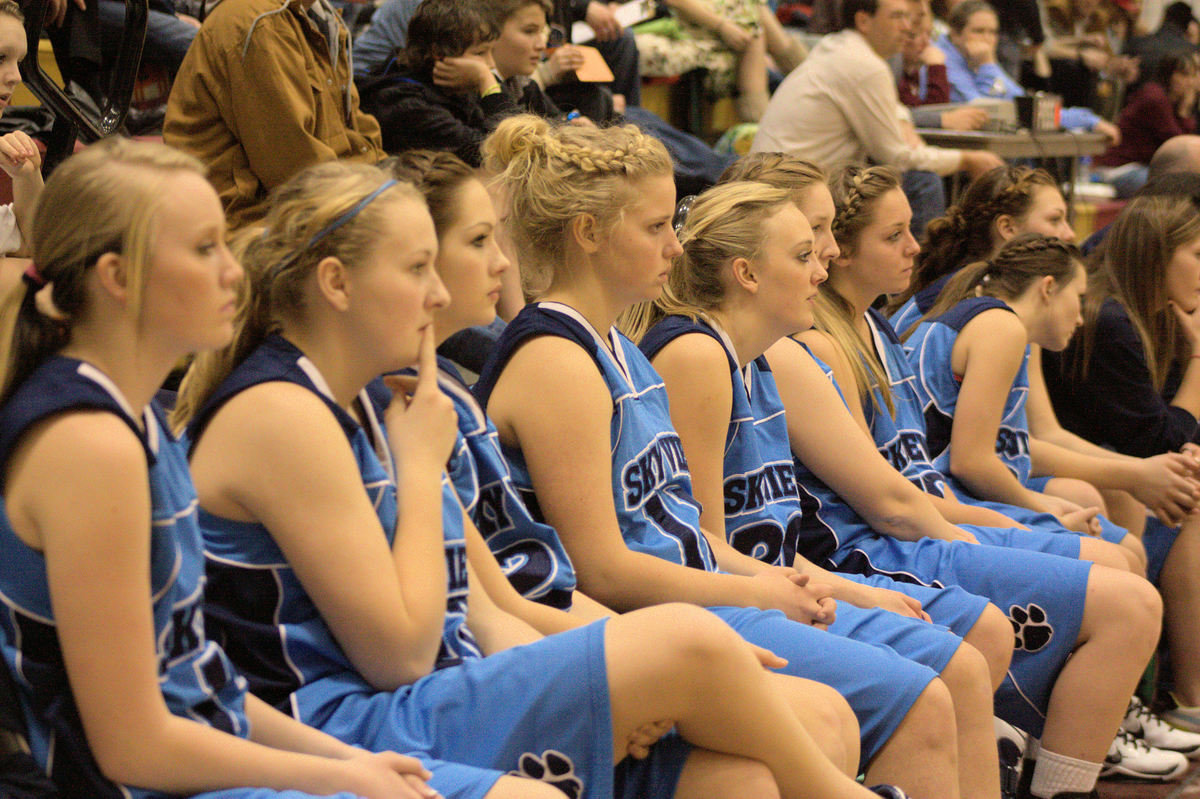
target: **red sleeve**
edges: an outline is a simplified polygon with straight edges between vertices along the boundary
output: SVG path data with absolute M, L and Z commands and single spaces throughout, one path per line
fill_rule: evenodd
M 945 64 L 940 64 L 927 66 L 927 77 L 926 94 L 923 104 L 938 104 L 951 102 L 950 95 L 950 87 Z

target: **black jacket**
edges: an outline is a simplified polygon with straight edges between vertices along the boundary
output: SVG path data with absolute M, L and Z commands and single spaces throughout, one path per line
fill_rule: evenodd
M 503 119 L 522 111 L 509 95 L 502 91 L 481 98 L 472 93 L 451 93 L 433 85 L 431 76 L 410 73 L 390 63 L 382 72 L 356 78 L 362 109 L 376 117 L 380 123 L 383 147 L 389 153 L 415 149 L 451 151 L 472 166 L 480 166 L 480 145 Z

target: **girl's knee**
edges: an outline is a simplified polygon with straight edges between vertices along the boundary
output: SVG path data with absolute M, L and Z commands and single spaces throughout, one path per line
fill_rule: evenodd
M 897 731 L 905 740 L 905 745 L 912 754 L 923 751 L 940 750 L 956 738 L 956 727 L 953 700 L 948 686 L 939 678 L 930 682 L 909 710 Z
M 502 776 L 485 795 L 485 799 L 563 799 L 564 793 L 557 788 L 547 783 L 532 779 L 510 776 Z
M 1107 505 L 1101 493 L 1092 484 L 1085 481 L 1072 478 L 1053 478 L 1046 487 L 1046 492 L 1066 499 L 1083 507 L 1098 507 L 1101 513 L 1107 515 Z
M 1012 623 L 996 605 L 989 603 L 964 640 L 977 650 L 986 662 L 993 691 L 1002 682 L 1011 662 L 1014 648 L 1014 636 Z
M 1145 575 L 1148 559 L 1145 548 L 1141 540 L 1132 534 L 1126 536 L 1120 543 L 1121 549 L 1130 561 L 1130 571 L 1136 574 L 1144 576 Z
M 1145 579 L 1129 572 L 1093 566 L 1089 577 L 1083 625 L 1093 634 L 1101 630 L 1111 630 L 1130 648 L 1138 641 L 1143 640 L 1147 647 L 1153 647 L 1158 639 L 1162 617 L 1162 600 L 1157 590 Z
M 672 799 L 740 799 L 744 797 L 762 797 L 766 799 L 779 799 L 780 795 L 776 781 L 769 768 L 759 761 L 695 748 L 690 754 L 677 783 Z
M 609 621 L 615 635 L 634 635 L 640 642 L 653 643 L 655 658 L 665 670 L 678 675 L 715 670 L 719 664 L 731 664 L 734 660 L 743 661 L 748 665 L 752 659 L 748 645 L 729 625 L 712 613 L 700 607 L 684 603 L 669 603 L 629 613 Z
M 1123 547 L 1101 539 L 1084 537 L 1080 541 L 1080 559 L 1115 570 L 1127 572 L 1132 572 L 1132 560 L 1129 550 Z
M 812 736 L 819 739 L 827 737 L 831 739 L 858 741 L 859 729 L 857 719 L 849 704 L 841 694 L 831 687 L 817 683 L 811 683 L 812 689 L 808 692 L 810 711 L 805 713 L 802 720 Z
M 941 677 L 951 694 L 952 700 L 957 701 L 971 694 L 988 696 L 993 692 L 991 672 L 988 661 L 981 652 L 971 644 L 964 641 L 942 671 Z

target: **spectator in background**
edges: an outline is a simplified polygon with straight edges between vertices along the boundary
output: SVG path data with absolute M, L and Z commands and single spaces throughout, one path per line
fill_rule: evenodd
M 1047 37 L 1043 49 L 1051 64 L 1050 88 L 1063 97 L 1064 104 L 1071 106 L 1090 106 L 1099 99 L 1098 86 L 1101 79 L 1130 83 L 1138 78 L 1138 63 L 1136 58 L 1117 55 L 1123 48 L 1125 37 L 1129 34 L 1128 14 L 1111 0 L 1044 0 Z
M 948 19 L 949 32 L 937 40 L 936 46 L 944 53 L 947 75 L 951 89 L 951 100 L 955 102 L 969 102 L 980 98 L 1011 99 L 1025 95 L 1025 90 L 997 64 L 998 16 L 992 6 L 984 0 L 963 0 L 955 6 Z M 1103 133 L 1114 143 L 1121 141 L 1121 131 L 1090 109 L 1079 107 L 1063 108 L 1061 119 L 1064 128 L 1080 128 Z
M 1147 79 L 1156 74 L 1158 63 L 1166 56 L 1179 53 L 1194 54 L 1200 51 L 1200 23 L 1195 19 L 1193 10 L 1189 3 L 1179 0 L 1170 4 L 1165 10 L 1161 26 L 1152 34 L 1130 38 L 1126 45 L 1125 54 L 1139 59 L 1140 73 L 1142 77 Z
M 797 152 L 821 165 L 871 162 L 894 166 L 904 172 L 904 191 L 914 211 L 912 231 L 919 236 L 927 222 L 945 211 L 945 198 L 940 177 L 962 170 L 974 177 L 1004 163 L 991 152 L 946 149 L 924 145 L 908 121 L 902 120 L 895 80 L 886 60 L 899 53 L 909 26 L 907 0 L 843 0 L 841 32 L 824 37 L 803 64 L 786 78 L 771 100 L 752 145 L 752 152 Z
M 611 90 L 612 102 L 605 116 L 626 106 L 639 106 L 641 101 L 637 46 L 631 31 L 623 29 L 615 16 L 612 4 L 591 0 L 556 0 L 551 17 L 569 42 L 574 22 L 585 22 L 596 32 L 596 38 L 588 43 L 599 51 L 614 75 L 612 84 L 599 84 Z M 354 72 L 360 77 L 383 68 L 396 52 L 406 47 L 406 31 L 420 0 L 386 0 L 373 14 L 369 28 L 355 41 Z M 548 67 L 538 73 L 539 82 L 560 105 L 569 109 L 577 108 L 595 119 L 593 91 L 598 84 L 580 84 L 552 57 Z M 569 47 L 558 51 L 564 56 L 569 55 Z
M 900 53 L 889 60 L 896 75 L 900 102 L 910 108 L 914 124 L 918 127 L 942 128 L 954 130 L 977 130 L 986 123 L 988 116 L 984 109 L 963 107 L 950 110 L 920 109 L 924 105 L 950 103 L 950 86 L 946 75 L 945 55 L 930 41 L 933 21 L 928 0 L 909 0 L 910 26 Z
M 459 0 L 423 0 L 408 25 L 405 48 L 381 70 L 357 79 L 362 95 L 363 108 L 380 122 L 383 148 L 390 153 L 414 149 L 449 150 L 471 166 L 480 166 L 480 144 L 501 120 L 518 112 L 518 107 L 502 89 L 499 78 L 493 73 L 491 50 L 499 33 L 494 15 L 486 3 L 464 3 Z
M 642 74 L 656 76 L 674 76 L 699 68 L 706 68 L 708 88 L 716 95 L 733 95 L 738 116 L 742 121 L 757 122 L 761 117 L 769 100 L 767 54 L 773 57 L 781 72 L 789 73 L 805 59 L 806 51 L 802 45 L 786 33 L 765 0 L 663 0 L 679 24 L 669 33 L 638 33 L 637 39 Z
M 196 18 L 178 11 L 173 0 L 150 0 L 143 52 L 143 61 L 161 64 L 173 75 L 177 73 L 188 50 L 200 27 L 200 23 Z M 115 60 L 118 45 L 125 22 L 125 3 L 121 0 L 98 0 L 98 16 L 100 24 L 102 51 L 109 64 Z
M 261 218 L 269 191 L 309 165 L 337 159 L 374 163 L 383 157 L 377 121 L 361 111 L 351 74 L 349 33 L 327 0 L 224 0 L 209 14 L 181 67 L 170 94 L 164 128 L 165 142 L 197 157 L 209 168 L 209 178 L 217 189 L 233 229 Z
M 615 112 L 620 113 L 624 108 L 641 106 L 641 79 L 638 46 L 632 30 L 624 29 L 615 16 L 616 3 L 599 0 L 555 0 L 551 20 L 563 30 L 565 43 L 572 42 L 572 32 L 575 22 L 585 22 L 595 33 L 595 39 L 581 43 L 597 48 L 613 73 L 614 81 L 606 86 L 612 91 Z M 548 81 L 544 87 L 559 106 L 585 108 L 576 96 L 581 88 L 586 92 L 587 85 L 570 79 L 563 81 Z
M 1154 179 L 1162 175 L 1173 173 L 1190 172 L 1200 174 L 1200 136 L 1188 134 L 1173 137 L 1162 144 L 1154 154 L 1149 163 L 1149 179 Z
M 1093 161 L 1101 170 L 1101 175 L 1116 188 L 1118 197 L 1129 197 L 1146 182 L 1149 172 L 1149 164 L 1156 151 L 1171 138 L 1194 132 L 1198 82 L 1196 63 L 1192 55 L 1183 53 L 1172 53 L 1158 60 L 1154 74 L 1128 100 L 1118 119 L 1122 139 Z

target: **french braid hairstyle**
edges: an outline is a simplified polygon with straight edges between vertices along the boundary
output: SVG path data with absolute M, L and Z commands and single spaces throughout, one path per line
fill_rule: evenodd
M 282 184 L 271 195 L 266 216 L 260 226 L 240 230 L 231 247 L 246 271 L 240 289 L 233 341 L 226 348 L 198 356 L 185 376 L 171 420 L 176 429 L 185 426 L 224 379 L 272 333 L 279 330 L 282 322 L 303 320 L 306 307 L 307 284 L 321 261 L 332 256 L 351 268 L 367 260 L 386 231 L 386 210 L 394 203 L 412 203 L 424 210 L 425 198 L 412 184 L 395 180 L 377 166 L 335 161 L 312 166 Z
M 986 259 L 999 244 L 994 225 L 997 218 L 1004 215 L 1022 219 L 1031 209 L 1036 191 L 1042 187 L 1057 187 L 1052 177 L 1043 170 L 1020 166 L 996 167 L 969 184 L 958 204 L 950 207 L 945 215 L 930 222 L 927 226 L 908 289 L 889 301 L 888 311 L 892 313 L 918 292 L 945 275 L 953 272 L 969 263 Z
M 727 267 L 736 257 L 754 261 L 760 254 L 764 242 L 763 225 L 792 200 L 787 191 L 756 182 L 735 181 L 719 184 L 707 190 L 696 198 L 678 235 L 684 252 L 676 258 L 667 283 L 658 299 L 632 307 L 622 314 L 618 325 L 636 343 L 660 319 L 669 315 L 685 315 L 695 320 L 705 317 L 705 312 L 720 308 L 726 300 L 728 287 Z
M 1125 206 L 1106 237 L 1102 260 L 1092 268 L 1082 310 L 1084 324 L 1071 361 L 1063 366 L 1085 380 L 1092 353 L 1097 348 L 1096 331 L 1101 308 L 1107 299 L 1114 299 L 1123 307 L 1140 339 L 1155 389 L 1161 392 L 1173 366 L 1182 370 L 1192 353 L 1173 313 L 1169 310 L 1166 280 L 1167 268 L 1176 250 L 1200 237 L 1200 210 L 1192 196 L 1137 196 Z
M 1057 238 L 1031 232 L 1018 235 L 1004 244 L 996 254 L 989 259 L 969 264 L 951 278 L 935 303 L 920 321 L 934 319 L 948 311 L 961 301 L 972 296 L 987 296 L 1007 301 L 1016 299 L 1037 280 L 1050 275 L 1058 285 L 1072 281 L 1082 263 L 1082 256 L 1076 247 Z
M 872 348 L 864 343 L 856 330 L 853 305 L 827 281 L 821 284 L 814 313 L 814 327 L 828 335 L 843 353 L 856 379 L 860 401 L 865 402 L 869 396 L 877 405 L 874 393 L 876 388 L 884 399 L 889 414 L 894 414 L 895 407 L 885 369 Z M 901 188 L 900 174 L 894 168 L 882 166 L 866 167 L 848 166 L 833 176 L 830 186 L 836 212 L 831 228 L 842 254 L 848 256 L 853 254 L 862 231 L 873 221 L 875 207 L 879 199 L 889 192 Z M 836 260 L 829 270 L 836 269 Z
M 719 182 L 744 181 L 752 181 L 762 183 L 789 191 L 797 205 L 801 203 L 807 190 L 818 183 L 825 183 L 826 177 L 823 171 L 813 163 L 792 155 L 781 153 L 758 152 L 750 154 L 739 159 L 728 167 L 722 174 Z
M 508 228 L 517 249 L 523 287 L 527 297 L 539 297 L 566 274 L 566 242 L 570 226 L 581 216 L 592 216 L 604 230 L 611 231 L 620 222 L 624 209 L 637 199 L 637 182 L 645 178 L 673 175 L 672 160 L 663 144 L 631 124 L 600 129 L 568 125 L 554 126 L 540 117 L 520 114 L 504 120 L 483 144 L 484 171 L 498 175 L 509 197 Z

